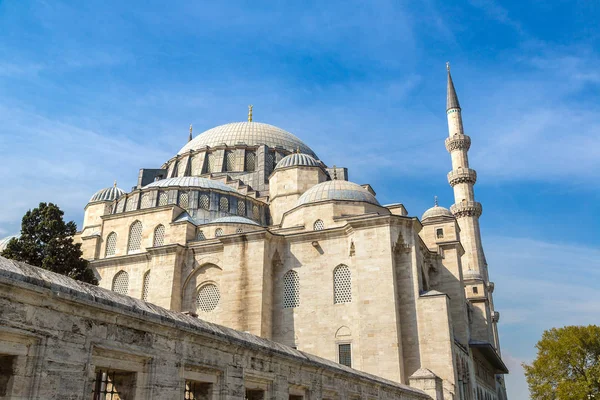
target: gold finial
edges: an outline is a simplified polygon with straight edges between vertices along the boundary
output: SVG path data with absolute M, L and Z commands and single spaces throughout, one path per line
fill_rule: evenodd
M 333 176 L 334 174 L 333 179 L 336 180 L 337 180 L 337 174 L 336 167 L 334 164 L 333 169 Z
M 299 146 L 297 146 L 296 153 L 299 154 L 300 154 L 300 150 Z
M 437 207 L 438 207 L 438 196 L 434 196 L 434 206 Z
M 193 137 L 193 128 L 191 123 L 189 129 L 189 134 L 188 141 L 191 141 Z
M 249 105 L 248 108 L 248 122 L 252 122 L 252 115 L 253 109 L 253 105 Z
M 117 180 L 114 180 L 114 186 L 116 189 L 117 185 Z
M 448 62 L 446 62 L 446 65 L 447 71 L 450 71 L 450 63 Z

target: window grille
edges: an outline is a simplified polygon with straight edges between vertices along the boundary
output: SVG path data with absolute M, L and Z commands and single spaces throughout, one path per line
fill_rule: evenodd
M 105 216 L 107 214 L 111 214 L 113 209 L 113 204 L 111 203 L 107 204 L 106 203 L 104 212 Z
M 315 221 L 313 225 L 313 230 L 315 231 L 319 231 L 325 229 L 324 222 L 320 219 L 319 219 Z
M 136 194 L 127 199 L 127 202 L 125 211 L 132 211 L 137 209 L 138 197 L 138 195 Z
M 260 221 L 260 214 L 259 209 L 257 205 L 254 205 L 252 210 L 253 218 L 256 221 Z
M 436 237 L 439 239 L 444 237 L 444 235 L 443 228 L 439 228 L 437 229 L 436 230 Z
M 179 193 L 179 206 L 182 208 L 187 210 L 189 207 L 189 193 L 184 191 Z
M 251 172 L 255 171 L 256 165 L 256 152 L 254 151 L 246 151 L 245 164 L 245 171 Z
M 241 228 L 237 228 L 236 231 L 237 234 L 243 233 L 243 229 Z
M 221 197 L 220 200 L 220 211 L 223 212 L 229 212 L 229 202 L 227 198 L 225 197 Z
M 220 293 L 218 287 L 214 284 L 206 284 L 201 287 L 198 292 L 197 299 L 197 307 L 201 310 L 205 312 L 209 312 L 214 310 L 217 306 L 219 302 L 220 298 Z
M 128 253 L 139 251 L 141 248 L 142 224 L 140 221 L 135 221 L 130 227 L 129 233 L 128 244 Z
M 215 231 L 215 237 L 218 237 L 223 236 L 223 230 L 221 228 L 217 228 Z
M 205 194 L 202 194 L 199 200 L 200 208 L 207 210 L 209 210 L 210 204 L 209 196 Z
M 345 265 L 340 265 L 334 269 L 333 277 L 334 283 L 334 304 L 346 303 L 350 303 L 352 300 L 351 273 L 349 268 Z
M 165 230 L 165 226 L 161 224 L 155 228 L 154 232 L 153 247 L 163 246 L 164 242 Z
M 238 200 L 237 207 L 237 211 L 238 215 L 243 216 L 245 216 L 246 212 L 246 206 L 245 201 L 241 200 Z
M 299 278 L 297 272 L 292 269 L 285 274 L 283 279 L 284 283 L 283 298 L 283 308 L 294 308 L 299 306 Z
M 106 243 L 105 257 L 107 257 L 115 255 L 116 251 L 116 247 L 117 235 L 115 232 L 112 232 L 107 236 Z
M 273 151 L 269 151 L 267 152 L 267 156 L 266 165 L 268 166 L 268 170 L 270 171 L 273 171 L 276 165 L 276 158 L 275 154 L 277 154 Z
M 125 204 L 125 202 L 126 198 L 124 196 L 123 198 L 119 200 L 117 204 L 116 211 L 118 213 L 123 212 Z
M 207 154 L 207 173 L 215 172 L 215 156 L 213 152 Z
M 199 230 L 197 234 L 197 240 L 206 240 L 206 238 L 202 230 Z
M 96 372 L 93 391 L 93 400 L 119 400 L 125 398 L 129 398 L 129 392 L 131 388 L 135 383 L 135 373 L 116 371 L 104 369 L 101 369 Z
M 152 206 L 151 201 L 151 193 L 147 192 L 142 195 L 140 208 L 143 209 L 149 208 Z
M 228 150 L 225 153 L 225 171 L 234 171 L 235 169 L 235 155 L 234 151 Z
M 112 284 L 112 291 L 125 295 L 129 294 L 128 293 L 128 285 L 129 281 L 127 272 L 121 270 L 114 276 Z
M 349 344 L 339 344 L 338 347 L 338 359 L 340 364 L 350 367 L 352 366 L 351 359 L 351 345 Z
M 168 192 L 166 191 L 160 191 L 159 194 L 158 204 L 159 206 L 163 206 L 168 204 Z
M 150 280 L 150 271 L 148 271 L 144 274 L 143 279 L 142 298 L 143 301 L 147 301 L 148 300 L 148 296 Z

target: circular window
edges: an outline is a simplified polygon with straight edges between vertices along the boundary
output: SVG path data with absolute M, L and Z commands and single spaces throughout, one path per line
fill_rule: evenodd
M 202 286 L 198 292 L 197 299 L 197 307 L 201 310 L 205 312 L 209 312 L 214 310 L 217 306 L 220 299 L 220 294 L 217 286 L 213 284 L 209 284 Z

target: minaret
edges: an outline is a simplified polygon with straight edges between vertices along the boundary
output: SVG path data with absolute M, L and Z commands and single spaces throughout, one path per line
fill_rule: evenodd
M 460 106 L 450 72 L 449 62 L 447 64 L 448 78 L 447 89 L 447 117 L 450 137 L 446 139 L 445 144 L 452 160 L 452 171 L 448 173 L 448 182 L 454 191 L 455 203 L 451 206 L 450 210 L 457 219 L 460 229 L 461 242 L 465 251 L 462 261 L 463 271 L 472 270 L 480 274 L 487 283 L 488 279 L 487 267 L 481 243 L 479 220 L 482 210 L 481 204 L 475 200 L 473 187 L 476 181 L 477 175 L 475 170 L 469 168 L 468 153 L 471 143 L 471 138 L 464 134 Z

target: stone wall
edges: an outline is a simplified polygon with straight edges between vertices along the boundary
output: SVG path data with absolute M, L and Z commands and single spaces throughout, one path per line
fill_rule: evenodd
M 357 371 L 274 342 L 172 311 L 97 287 L 79 283 L 63 276 L 0 257 L 0 395 L 0 399 L 92 399 L 95 392 L 114 388 L 120 391 L 120 399 L 295 399 L 430 399 L 423 391 Z M 424 383 L 420 386 L 431 393 L 428 385 Z M 103 387 L 101 381 L 111 382 Z

